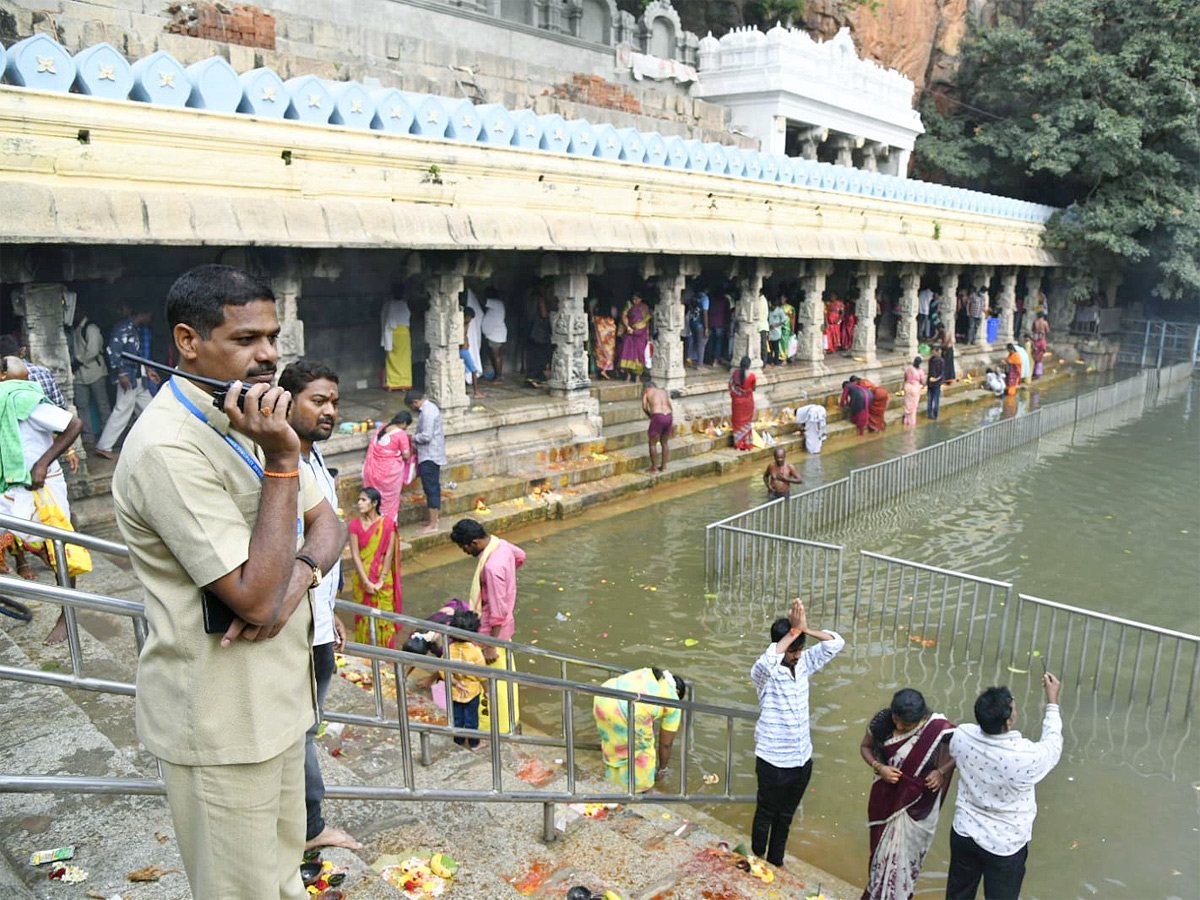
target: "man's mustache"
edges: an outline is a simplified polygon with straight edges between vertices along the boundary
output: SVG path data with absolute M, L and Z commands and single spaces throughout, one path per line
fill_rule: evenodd
M 246 378 L 252 378 L 264 375 L 274 375 L 278 368 L 272 364 L 264 364 L 246 372 Z

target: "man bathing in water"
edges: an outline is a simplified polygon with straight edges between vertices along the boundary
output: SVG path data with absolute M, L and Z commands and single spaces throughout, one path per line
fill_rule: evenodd
M 780 447 L 775 449 L 773 462 L 769 463 L 762 477 L 771 501 L 788 497 L 791 484 L 802 484 L 802 479 L 793 464 L 787 462 L 784 448 Z
M 643 410 L 650 418 L 648 433 L 650 467 L 647 472 L 652 473 L 665 471 L 669 454 L 668 442 L 673 426 L 673 409 L 667 391 L 655 385 L 652 381 L 646 380 L 644 384 L 642 403 Z M 661 464 L 656 459 L 656 442 L 661 443 Z

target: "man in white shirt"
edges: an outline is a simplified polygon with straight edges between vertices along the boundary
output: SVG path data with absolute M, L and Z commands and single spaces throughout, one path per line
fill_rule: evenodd
M 918 309 L 917 313 L 918 325 L 918 336 L 921 338 L 928 338 L 932 333 L 930 315 L 933 296 L 933 291 L 927 287 L 922 289 L 918 293 Z
M 838 633 L 809 629 L 803 602 L 798 598 L 793 601 L 787 617 L 776 620 L 771 629 L 772 643 L 754 663 L 750 672 L 760 703 L 760 715 L 755 728 L 757 790 L 757 804 L 752 827 L 752 849 L 754 854 L 782 868 L 791 821 L 812 775 L 812 747 L 809 723 L 809 677 L 828 663 L 846 644 Z M 810 635 L 820 642 L 814 647 L 804 651 L 805 635 Z
M 485 293 L 483 319 L 481 325 L 483 337 L 487 340 L 490 359 L 492 364 L 494 383 L 502 383 L 503 359 L 503 350 L 508 337 L 505 304 L 495 286 L 489 286 Z
M 305 757 L 306 851 L 328 846 L 342 846 L 356 851 L 363 846 L 345 832 L 326 824 L 322 814 L 322 806 L 325 790 L 314 740 L 320 727 L 325 698 L 336 668 L 335 654 L 345 648 L 346 632 L 334 609 L 339 588 L 340 562 L 323 576 L 312 590 L 313 612 L 313 668 L 317 691 L 318 719 L 306 734 Z M 300 443 L 300 466 L 308 469 L 332 509 L 338 509 L 336 482 L 315 444 L 329 438 L 337 424 L 339 397 L 338 375 L 332 369 L 318 362 L 301 359 L 287 367 L 280 377 L 279 386 L 293 395 L 288 420 Z
M 1008 687 L 990 687 L 975 701 L 976 724 L 960 724 L 950 742 L 950 752 L 957 765 L 960 780 L 950 841 L 951 855 L 946 891 L 947 900 L 973 900 L 982 877 L 985 898 L 1019 898 L 1036 811 L 1035 787 L 1058 763 L 1063 747 L 1062 726 L 1058 702 L 1061 683 L 1052 673 L 1045 673 L 1042 680 L 1047 702 L 1040 742 L 1031 741 L 1012 729 L 1017 717 L 1017 706 Z

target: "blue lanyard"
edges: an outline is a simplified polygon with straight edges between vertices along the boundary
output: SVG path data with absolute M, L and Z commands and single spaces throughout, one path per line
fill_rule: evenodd
M 176 377 L 172 376 L 169 383 L 175 396 L 187 410 L 215 431 L 246 463 L 260 480 L 264 477 L 263 468 L 255 458 L 241 445 L 226 434 L 222 433 L 191 400 L 186 397 L 179 386 Z

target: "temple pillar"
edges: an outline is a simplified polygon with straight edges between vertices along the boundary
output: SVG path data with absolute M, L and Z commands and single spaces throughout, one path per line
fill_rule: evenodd
M 303 357 L 305 352 L 304 325 L 298 314 L 298 301 L 301 291 L 302 280 L 298 268 L 290 259 L 281 273 L 270 277 L 269 282 L 276 299 L 276 311 L 280 328 L 277 346 L 279 356 L 278 365 L 280 370 Z
M 911 358 L 917 353 L 919 342 L 917 326 L 918 295 L 923 266 L 919 264 L 906 264 L 900 270 L 900 294 L 897 306 L 898 315 L 893 350 L 904 354 L 906 358 Z
M 73 383 L 67 334 L 64 329 L 64 302 L 68 291 L 64 285 L 55 283 L 27 284 L 13 293 L 13 312 L 24 319 L 24 344 L 28 349 L 28 360 L 51 370 L 69 408 L 73 408 Z
M 878 154 L 881 146 L 878 142 L 868 141 L 864 143 L 861 152 L 861 170 L 869 172 L 878 172 Z
M 771 267 L 768 261 L 761 259 L 740 260 L 735 270 L 737 289 L 734 311 L 734 323 L 735 331 L 732 339 L 731 362 L 733 367 L 737 367 L 744 356 L 751 360 L 750 368 L 757 372 L 762 367 L 761 341 L 758 330 L 756 310 L 758 298 L 762 290 L 764 280 L 771 275 Z
M 1049 309 L 1048 318 L 1050 322 L 1051 334 L 1065 336 L 1069 333 L 1070 326 L 1075 314 L 1075 305 L 1072 301 L 1068 292 L 1066 276 L 1060 273 L 1048 274 L 1044 277 L 1048 283 L 1046 287 L 1047 301 Z
M 884 270 L 883 264 L 876 262 L 862 262 L 855 277 L 857 289 L 856 306 L 856 322 L 851 350 L 853 356 L 863 359 L 870 364 L 877 361 L 875 318 L 878 310 L 877 296 L 878 282 Z
M 1018 275 L 1015 268 L 1006 268 L 1000 276 L 1000 283 L 997 298 L 998 324 L 997 343 L 1003 346 L 1013 341 L 1018 337 L 1014 333 L 1014 325 L 1016 294 L 1016 286 Z
M 855 140 L 852 136 L 843 134 L 837 134 L 832 137 L 832 142 L 836 152 L 835 165 L 845 167 L 853 167 L 853 153 Z
M 806 129 L 802 129 L 799 133 L 799 149 L 801 158 L 815 161 L 818 157 L 818 146 L 828 138 L 828 130 L 815 126 L 811 126 Z
M 981 287 L 988 291 L 990 287 L 993 276 L 993 268 L 985 266 L 978 268 L 973 290 Z M 983 313 L 983 319 L 980 324 L 979 331 L 976 338 L 976 346 L 983 348 L 988 348 L 989 344 L 987 340 L 987 310 L 985 309 Z
M 1043 277 L 1041 269 L 1029 268 L 1026 272 L 1025 279 L 1026 283 L 1025 306 L 1025 311 L 1022 329 L 1027 332 L 1032 332 L 1032 326 L 1037 317 L 1039 311 L 1041 294 L 1041 285 Z
M 799 328 L 796 360 L 802 363 L 823 364 L 825 356 L 822 329 L 825 317 L 823 298 L 827 277 L 833 270 L 833 262 L 829 260 L 813 260 L 808 262 L 800 282 L 804 295 L 797 309 L 797 316 Z
M 588 327 L 585 301 L 589 293 L 590 275 L 601 271 L 597 258 L 587 254 L 549 254 L 542 259 L 540 270 L 542 275 L 550 277 L 552 291 L 557 300 L 556 309 L 549 315 L 553 346 L 549 383 L 550 393 L 571 399 L 589 395 L 590 386 L 586 346 Z
M 898 148 L 891 148 L 891 154 L 895 170 L 893 174 L 897 177 L 902 178 L 907 178 L 910 159 L 912 151 Z
M 669 391 L 682 389 L 686 381 L 685 347 L 681 337 L 685 330 L 685 310 L 682 297 L 687 278 L 700 275 L 700 265 L 695 257 L 667 257 L 647 256 L 641 265 L 642 279 L 654 282 L 658 292 L 658 302 L 654 309 L 655 327 L 658 337 L 654 345 L 651 376 L 657 386 Z
M 429 353 L 425 368 L 425 392 L 443 412 L 463 409 L 469 406 L 465 380 L 465 367 L 459 353 L 464 331 L 464 324 L 459 300 L 470 265 L 466 254 L 461 254 L 446 261 L 434 264 L 427 271 L 424 286 L 428 300 L 428 308 L 425 318 L 425 335 Z

